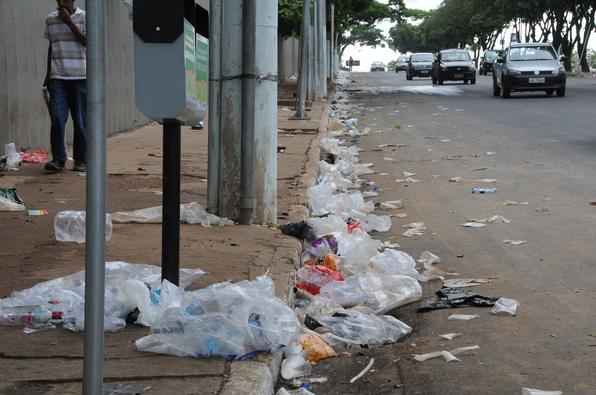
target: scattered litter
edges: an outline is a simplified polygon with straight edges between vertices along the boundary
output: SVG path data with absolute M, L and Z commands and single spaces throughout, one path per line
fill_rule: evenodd
M 493 216 L 486 218 L 478 220 L 474 220 L 477 222 L 484 223 L 492 223 L 490 224 L 497 223 L 501 223 L 510 224 L 512 220 L 510 220 L 505 217 L 501 215 L 493 215 Z
M 312 363 L 316 363 L 322 360 L 338 356 L 337 353 L 318 335 L 314 333 L 309 334 L 305 334 L 300 337 L 300 343 L 308 361 Z
M 550 209 L 548 208 L 542 207 L 544 208 L 536 208 L 535 212 L 545 214 L 550 213 Z
M 498 189 L 494 188 L 487 188 L 479 187 L 475 187 L 472 189 L 472 193 L 479 194 L 483 194 L 496 193 Z
M 405 171 L 403 171 L 403 176 L 407 178 L 410 177 L 412 177 L 416 175 L 416 173 Z
M 481 348 L 477 345 L 473 346 L 462 347 L 449 351 L 440 351 L 424 354 L 414 354 L 413 357 L 417 362 L 423 362 L 427 360 L 436 358 L 443 357 L 446 362 L 458 361 L 460 360 L 454 356 L 476 350 Z
M 287 390 L 284 388 L 280 388 L 276 394 L 277 395 L 316 395 L 304 387 L 302 387 L 295 390 Z
M 469 228 L 481 228 L 486 227 L 486 225 L 485 223 L 475 222 L 468 222 L 461 225 L 461 226 Z
M 234 225 L 233 221 L 226 218 L 222 218 L 209 213 L 197 202 L 193 202 L 180 205 L 180 222 L 188 224 L 200 224 L 203 226 L 215 226 Z M 146 223 L 157 224 L 162 222 L 162 206 L 157 206 L 126 212 L 117 212 L 112 214 L 112 221 L 116 223 Z
M 521 202 L 510 200 L 508 200 L 504 202 L 505 207 L 506 206 L 525 206 L 529 205 L 529 202 Z
M 57 213 L 54 219 L 54 232 L 57 241 L 64 242 L 75 242 L 80 244 L 86 242 L 86 211 L 62 211 Z M 110 214 L 106 214 L 105 219 L 105 241 L 110 241 L 112 237 L 112 217 Z
M 418 280 L 422 282 L 427 282 L 433 280 L 443 280 L 444 276 L 451 275 L 459 275 L 456 273 L 451 273 L 440 270 L 435 268 L 434 265 L 440 263 L 440 257 L 428 251 L 424 251 L 420 256 L 418 260 L 418 263 L 422 264 L 423 268 L 422 271 L 418 277 Z
M 296 285 L 297 288 L 302 289 L 313 295 L 318 295 L 322 286 L 334 281 L 344 281 L 344 279 L 340 272 L 331 269 L 325 266 L 319 265 L 306 265 L 299 269 L 296 274 L 299 280 Z
M 497 179 L 485 178 L 484 179 L 480 179 L 474 180 L 474 182 L 483 183 L 492 184 L 497 183 Z
M 103 395 L 141 395 L 148 391 L 153 387 L 142 384 L 133 384 L 111 383 L 103 383 Z
M 305 360 L 305 355 L 300 346 L 296 345 L 291 345 L 285 349 L 284 354 L 285 358 L 282 363 L 281 368 L 281 375 L 283 379 L 288 380 L 308 376 L 311 371 L 311 365 Z
M 462 94 L 463 90 L 458 87 L 454 86 L 423 86 L 408 86 L 400 87 L 396 89 L 398 92 L 402 92 L 406 93 L 427 95 L 446 96 L 458 96 Z
M 461 333 L 448 333 L 446 334 L 442 334 L 438 336 L 444 339 L 450 341 L 462 335 Z
M 448 317 L 448 320 L 457 320 L 468 321 L 474 319 L 481 317 L 480 316 L 476 314 L 471 315 L 463 314 L 453 314 Z
M 393 216 L 401 219 L 409 217 L 407 213 L 397 213 L 399 214 L 396 214 Z
M 17 193 L 16 188 L 0 188 L 0 211 L 23 211 L 26 209 L 24 201 L 19 197 Z
M 412 237 L 423 236 L 427 228 L 424 222 L 414 222 L 403 226 L 404 229 L 408 229 L 402 234 L 405 237 L 411 238 Z
M 454 183 L 458 183 L 464 180 L 463 179 L 462 177 L 453 177 L 449 179 L 449 182 Z
M 382 176 L 388 176 L 391 174 L 387 173 L 383 172 L 384 173 L 380 173 L 377 175 Z
M 395 249 L 400 248 L 400 247 L 399 243 L 392 242 L 390 241 L 384 241 L 383 244 L 383 248 L 386 249 Z
M 405 183 L 412 184 L 419 183 L 420 181 L 420 180 L 410 177 L 409 177 L 405 179 L 396 179 L 396 182 L 399 183 Z
M 504 240 L 503 243 L 507 245 L 518 246 L 524 245 L 528 243 L 527 241 L 523 240 Z
M 46 209 L 29 209 L 27 212 L 28 216 L 44 216 L 48 215 L 48 210 Z
M 490 152 L 486 152 L 487 157 L 488 156 L 492 156 L 496 155 L 496 152 L 492 152 L 488 151 Z
M 454 111 L 459 112 L 463 112 L 466 110 L 462 109 L 459 109 L 459 108 Z
M 9 170 L 19 170 L 19 166 L 21 165 L 22 160 L 21 155 L 17 152 L 16 147 L 14 143 L 5 144 L 5 156 L 2 158 L 5 160 L 6 168 Z
M 372 367 L 375 361 L 374 357 L 373 359 L 372 357 L 369 362 L 365 368 L 357 375 L 353 377 L 350 381 L 350 385 L 354 383 L 366 374 Z
M 476 172 L 485 171 L 489 169 L 488 167 L 481 167 L 483 168 L 478 168 L 471 170 L 474 172 Z
M 373 270 L 379 273 L 394 274 L 409 276 L 415 278 L 419 277 L 416 268 L 416 262 L 412 256 L 402 251 L 390 249 L 386 249 L 385 251 L 374 256 L 370 261 L 370 265 Z
M 563 395 L 563 391 L 548 391 L 536 389 L 528 388 L 522 388 L 522 395 Z
M 364 191 L 366 192 L 362 192 L 363 197 L 366 198 L 376 197 L 379 196 L 379 192 L 373 191 Z
M 402 200 L 395 200 L 391 201 L 382 202 L 380 206 L 386 208 L 391 209 L 403 209 L 404 205 Z
M 440 142 L 443 143 L 448 143 L 452 141 L 451 139 L 441 139 Z
M 32 149 L 21 153 L 22 161 L 26 163 L 40 164 L 48 162 L 48 152 L 43 149 Z
M 519 302 L 513 299 L 505 298 L 502 297 L 497 300 L 493 308 L 491 309 L 491 313 L 497 315 L 508 315 L 515 316 L 517 312 L 519 306 Z
M 486 279 L 478 278 L 461 278 L 457 279 L 447 279 L 443 280 L 443 286 L 449 288 L 461 288 L 478 286 L 483 285 L 490 283 L 490 280 Z
M 471 291 L 467 291 L 460 288 L 442 288 L 436 292 L 437 298 L 430 298 L 424 301 L 417 310 L 419 313 L 437 310 L 453 308 L 472 307 L 493 307 L 499 298 L 487 297 Z
M 389 157 L 384 157 L 383 159 L 386 161 L 393 161 L 396 159 Z

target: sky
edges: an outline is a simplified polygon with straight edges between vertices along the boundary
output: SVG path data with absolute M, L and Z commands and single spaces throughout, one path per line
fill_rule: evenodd
M 354 67 L 354 71 L 369 71 L 372 62 L 382 62 L 386 64 L 398 58 L 399 53 L 387 47 L 385 48 L 378 47 L 374 48 L 370 47 L 363 47 L 356 45 L 347 48 L 344 53 L 343 60 L 343 64 L 351 55 L 354 60 L 360 60 L 360 67 Z M 442 0 L 405 0 L 405 3 L 408 8 L 412 8 L 428 10 L 437 8 L 441 4 Z M 389 21 L 381 21 L 376 26 L 381 29 L 387 37 L 389 30 L 394 24 Z M 592 34 L 589 47 L 593 49 L 596 48 L 596 34 Z M 387 3 L 387 0 L 379 0 L 382 2 Z

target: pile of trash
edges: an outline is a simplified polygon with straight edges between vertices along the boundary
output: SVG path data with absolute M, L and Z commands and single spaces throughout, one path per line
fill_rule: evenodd
M 296 342 L 299 336 L 300 327 L 294 311 L 274 295 L 274 288 L 271 278 L 263 276 L 251 281 L 217 283 L 202 289 L 191 291 L 185 289 L 206 273 L 199 269 L 180 269 L 180 287 L 161 279 L 161 268 L 157 266 L 119 262 L 107 262 L 106 267 L 104 330 L 113 332 L 123 329 L 128 324 L 141 325 L 151 328 L 150 334 L 136 341 L 137 350 L 179 356 L 202 357 L 217 356 L 232 359 L 245 359 L 257 352 L 272 352 Z M 0 325 L 25 326 L 25 333 L 62 326 L 66 329 L 77 332 L 84 330 L 84 306 L 85 272 L 79 272 L 68 276 L 40 283 L 28 289 L 14 292 L 8 297 L 0 300 Z
M 20 152 L 17 149 L 15 143 L 5 144 L 4 155 L 0 155 L 0 170 L 18 171 L 22 163 L 30 163 L 39 164 L 47 162 L 48 158 L 48 152 L 43 149 L 32 149 Z

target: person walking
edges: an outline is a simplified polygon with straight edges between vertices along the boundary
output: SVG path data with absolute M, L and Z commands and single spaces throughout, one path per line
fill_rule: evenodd
M 49 104 L 51 123 L 51 144 L 52 160 L 45 164 L 45 170 L 50 173 L 61 172 L 65 167 L 67 156 L 65 145 L 65 130 L 69 112 L 73 120 L 74 130 L 73 155 L 74 159 L 73 171 L 86 172 L 86 98 L 87 94 L 86 85 L 86 14 L 82 9 L 75 7 L 75 0 L 57 0 L 57 10 L 50 13 L 46 19 L 45 38 L 49 40 L 48 59 L 48 68 L 44 85 L 47 89 L 50 97 Z

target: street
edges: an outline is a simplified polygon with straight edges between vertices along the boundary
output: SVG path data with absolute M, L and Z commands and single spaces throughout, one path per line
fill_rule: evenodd
M 413 334 L 398 344 L 367 350 L 351 350 L 353 358 L 338 358 L 320 362 L 313 374 L 329 377 L 328 383 L 312 387 L 316 394 L 403 394 L 440 395 L 520 394 L 522 387 L 559 390 L 566 394 L 596 394 L 596 286 L 595 207 L 589 203 L 596 201 L 596 136 L 594 132 L 596 93 L 596 82 L 592 79 L 568 79 L 566 98 L 546 97 L 544 93 L 515 94 L 508 100 L 492 96 L 492 77 L 479 76 L 477 86 L 449 83 L 435 89 L 455 95 L 444 96 L 410 93 L 403 87 L 432 87 L 429 79 L 406 81 L 404 73 L 352 73 L 349 102 L 361 110 L 354 114 L 361 131 L 369 127 L 370 133 L 357 139 L 361 151 L 361 161 L 374 163 L 375 174 L 367 177 L 380 187 L 380 195 L 375 202 L 403 199 L 407 218 L 393 218 L 392 232 L 374 237 L 397 241 L 403 250 L 416 258 L 426 249 L 441 257 L 440 269 L 458 273 L 461 278 L 487 278 L 492 282 L 472 289 L 482 295 L 511 297 L 521 303 L 516 317 L 490 315 L 489 309 L 475 308 L 441 310 L 416 314 L 416 304 L 397 310 L 397 317 L 413 327 Z M 477 345 L 480 350 L 459 356 L 461 362 L 447 363 L 441 358 L 416 363 L 410 355 Z M 489 224 L 482 228 L 464 228 L 462 223 L 501 214 L 512 222 Z M 419 238 L 404 238 L 402 225 L 423 221 L 429 229 Z M 348 381 L 364 368 L 371 356 L 377 361 L 371 370 L 354 385 Z M 469 321 L 448 321 L 447 317 L 453 313 L 478 314 L 479 318 Z M 397 183 L 396 179 L 406 178 L 403 172 L 415 173 L 418 183 Z M 497 187 L 496 193 L 472 194 L 473 187 Z M 440 280 L 425 284 L 425 295 L 430 295 L 440 287 Z M 452 341 L 442 339 L 437 335 L 452 332 L 463 334 Z M 527 241 L 524 245 L 505 245 L 504 240 Z M 505 201 L 528 202 L 520 205 L 506 205 Z M 485 179 L 497 179 L 495 184 L 487 183 Z M 398 145 L 381 148 L 382 144 Z

